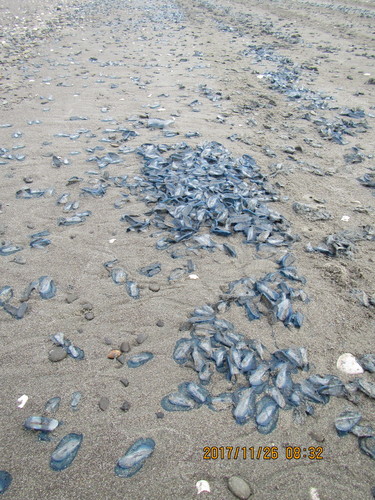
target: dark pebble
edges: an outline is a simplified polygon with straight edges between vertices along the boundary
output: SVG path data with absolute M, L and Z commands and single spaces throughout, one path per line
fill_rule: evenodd
M 164 321 L 160 320 L 159 320 L 156 322 L 156 326 L 160 327 L 164 327 Z
M 86 312 L 84 316 L 86 320 L 90 320 L 89 321 L 94 319 L 94 317 L 95 317 L 93 312 L 91 311 L 87 312 Z
M 112 345 L 112 343 L 111 339 L 110 339 L 107 337 L 106 336 L 103 340 L 106 345 Z
M 124 365 L 125 361 L 125 356 L 126 355 L 122 354 L 116 358 L 116 362 L 117 361 L 122 365 Z
M 120 350 L 125 353 L 129 352 L 131 350 L 130 343 L 127 341 L 123 341 L 120 345 Z
M 151 283 L 149 286 L 149 290 L 153 291 L 154 292 L 158 292 L 160 290 L 160 286 L 156 284 Z
M 124 401 L 124 402 L 120 408 L 122 411 L 127 412 L 129 410 L 131 406 L 129 402 L 128 401 Z
M 149 335 L 141 333 L 143 334 L 139 334 L 136 338 L 136 342 L 139 344 L 141 344 L 149 337 L 147 336 Z
M 126 387 L 128 387 L 129 383 L 128 379 L 124 378 L 120 379 L 120 382 Z
M 104 396 L 100 398 L 99 403 L 99 407 L 102 411 L 106 411 L 108 409 L 109 405 L 109 399 L 106 397 Z
M 65 301 L 69 304 L 73 302 L 78 299 L 78 295 L 77 294 L 73 292 L 69 292 L 67 295 Z
M 309 436 L 317 442 L 319 443 L 323 443 L 325 440 L 325 438 L 323 434 L 317 433 L 313 431 L 311 431 L 310 433 L 309 431 Z
M 81 310 L 83 313 L 88 311 L 92 311 L 93 307 L 94 306 L 90 303 L 85 303 L 81 306 Z
M 165 418 L 164 417 L 164 413 L 161 411 L 159 411 L 155 413 L 156 417 L 159 419 Z
M 57 362 L 62 360 L 67 356 L 67 352 L 61 347 L 55 347 L 49 352 L 48 356 L 49 360 L 53 362 Z

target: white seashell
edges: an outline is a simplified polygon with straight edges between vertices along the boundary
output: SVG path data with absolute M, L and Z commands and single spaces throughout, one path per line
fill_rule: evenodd
M 110 243 L 112 244 L 113 243 L 116 241 L 116 238 L 112 238 L 114 239 L 110 239 L 109 242 Z
M 350 220 L 350 216 L 344 215 L 343 217 L 342 215 L 341 221 L 345 221 L 346 222 Z
M 310 490 L 310 494 L 311 500 L 320 500 L 320 498 L 318 492 L 316 488 L 311 487 Z
M 208 482 L 204 480 L 201 480 L 196 483 L 197 493 L 198 494 L 202 493 L 203 492 L 210 492 L 210 486 Z
M 340 356 L 339 357 L 337 361 L 337 368 L 341 371 L 345 373 L 354 375 L 357 374 L 361 374 L 365 371 L 363 369 L 356 360 L 356 358 L 350 353 L 345 353 Z
M 195 274 L 191 274 L 190 273 L 189 278 L 194 280 L 199 279 L 199 276 Z
M 28 397 L 27 395 L 23 395 L 16 401 L 19 403 L 18 408 L 23 408 L 27 402 L 28 401 Z

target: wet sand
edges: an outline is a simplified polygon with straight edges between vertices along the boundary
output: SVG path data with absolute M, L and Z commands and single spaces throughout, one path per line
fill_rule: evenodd
M 168 280 L 169 273 L 187 259 L 172 260 L 168 252 L 155 250 L 154 227 L 144 232 L 126 232 L 127 224 L 119 220 L 124 213 L 144 218 L 149 208 L 133 194 L 120 210 L 113 207 L 123 189 L 111 187 L 101 199 L 79 194 L 96 177 L 86 172 L 100 169 L 86 159 L 127 146 L 134 149 L 145 143 L 174 144 L 185 140 L 191 147 L 210 140 L 221 143 L 236 157 L 249 153 L 279 192 L 279 201 L 268 204 L 289 221 L 292 233 L 300 237 L 292 246 L 310 303 L 298 305 L 305 318 L 301 330 L 263 319 L 249 323 L 243 308 L 233 306 L 222 315 L 248 338 L 259 339 L 270 352 L 290 347 L 307 347 L 311 373 L 338 375 L 344 382 L 354 379 L 337 371 L 336 360 L 344 351 L 359 356 L 374 350 L 374 241 L 358 241 L 353 257 L 331 257 L 305 251 L 306 244 L 319 245 L 327 235 L 345 230 L 357 230 L 374 223 L 374 190 L 360 184 L 357 179 L 374 169 L 374 85 L 367 82 L 374 77 L 374 9 L 370 2 L 235 1 L 123 2 L 28 2 L 4 2 L 1 8 L 1 94 L 0 123 L 13 126 L 0 129 L 0 147 L 9 149 L 10 154 L 27 156 L 22 160 L 1 158 L 1 241 L 23 246 L 23 251 L 0 257 L 2 284 L 12 286 L 16 305 L 29 282 L 46 275 L 52 277 L 58 290 L 54 298 L 44 301 L 34 292 L 28 302 L 30 310 L 20 321 L 1 310 L 1 469 L 12 473 L 13 481 L 4 499 L 190 499 L 210 496 L 213 500 L 234 498 L 227 486 L 228 477 L 238 474 L 252 486 L 254 499 L 302 500 L 311 498 L 311 488 L 316 488 L 320 499 L 370 499 L 375 482 L 372 459 L 360 452 L 355 436 L 338 437 L 334 427 L 335 417 L 345 409 L 357 409 L 374 426 L 374 401 L 361 394 L 356 405 L 342 398 L 334 398 L 326 405 L 316 405 L 315 414 L 295 423 L 291 411 L 281 411 L 277 427 L 270 435 L 259 434 L 253 421 L 239 427 L 228 410 L 216 413 L 205 407 L 185 412 L 164 412 L 164 418 L 157 418 L 162 397 L 175 390 L 180 383 L 198 378 L 193 370 L 176 364 L 171 356 L 177 340 L 189 334 L 178 330 L 197 306 L 216 303 L 229 282 L 248 275 L 257 279 L 278 268 L 272 259 L 258 258 L 254 245 L 244 245 L 240 234 L 229 238 L 238 255 L 235 259 L 218 250 L 212 253 L 201 249 L 193 258 L 199 279 Z M 291 59 L 301 70 L 299 85 L 332 97 L 327 110 L 314 109 L 307 121 L 298 101 L 271 89 L 263 75 L 278 68 L 274 62 L 243 53 L 254 45 Z M 335 119 L 344 107 L 364 110 L 369 130 L 345 138 L 344 146 L 321 136 L 315 118 Z M 118 459 L 139 437 L 151 437 L 157 445 L 141 471 L 129 479 L 116 477 L 113 470 Z M 62 398 L 56 417 L 62 423 L 46 443 L 22 427 L 29 415 L 41 415 L 46 401 L 55 395 Z M 60 473 L 49 469 L 50 456 L 60 439 L 70 432 L 84 433 L 83 443 L 72 465 Z M 203 460 L 203 447 L 277 447 L 279 457 L 268 461 L 262 451 L 260 458 Z M 60 332 L 86 352 L 84 360 L 65 359 L 54 364 L 47 357 L 53 346 L 50 336 Z M 155 358 L 134 370 L 106 357 L 110 350 L 129 340 L 132 354 L 149 350 Z M 136 301 L 112 281 L 102 263 L 115 259 L 139 285 L 141 297 Z M 82 225 L 58 226 L 58 218 L 68 216 L 55 201 L 66 192 L 81 203 L 78 210 L 93 212 Z M 123 162 L 105 167 L 110 176 L 139 176 L 143 160 L 134 152 L 121 154 Z M 323 447 L 323 460 L 286 459 L 286 447 Z M 165 138 L 162 131 L 133 125 L 149 118 L 174 119 L 169 128 L 179 135 Z M 328 212 L 332 218 L 314 221 L 292 210 L 294 201 Z M 51 244 L 43 249 L 29 248 L 30 234 L 49 229 Z M 24 187 L 54 190 L 53 194 L 35 199 L 17 199 L 15 193 Z M 136 270 L 158 260 L 163 272 L 149 279 Z M 209 387 L 215 393 L 230 389 L 230 383 L 216 373 Z M 121 144 L 121 133 L 105 131 L 120 127 L 136 130 L 138 135 Z M 76 390 L 84 395 L 77 411 L 71 411 L 69 399 Z M 197 496 L 196 481 L 208 480 L 212 492 Z M 363 291 L 370 300 L 367 308 L 360 303 L 353 290 Z M 52 155 L 68 159 L 70 164 L 53 168 Z M 220 100 L 210 100 L 202 91 L 203 86 L 220 94 Z M 358 164 L 345 161 L 344 154 L 361 153 Z M 109 398 L 109 408 L 103 412 L 97 404 L 103 395 Z M 17 399 L 24 394 L 30 397 L 23 409 L 17 407 Z M 84 182 L 66 186 L 70 176 L 82 177 Z M 143 345 L 135 342 L 138 334 L 148 335 Z M 127 413 L 119 409 L 125 400 L 132 405 Z M 84 318 L 89 303 L 95 318 Z M 199 137 L 185 138 L 188 132 L 199 132 Z M 161 288 L 156 292 L 149 289 L 150 283 Z M 373 375 L 364 373 L 365 380 L 374 381 Z M 99 145 L 106 149 L 87 152 Z M 128 388 L 119 381 L 128 378 Z

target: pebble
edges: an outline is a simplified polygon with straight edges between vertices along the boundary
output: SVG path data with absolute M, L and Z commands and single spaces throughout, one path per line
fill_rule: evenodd
M 120 379 L 120 382 L 126 387 L 128 387 L 129 383 L 128 379 L 124 378 Z
M 247 500 L 252 494 L 253 493 L 249 485 L 245 480 L 238 476 L 233 476 L 228 479 L 228 486 L 229 490 L 233 493 L 233 495 L 241 500 Z
M 159 419 L 165 418 L 164 417 L 164 413 L 161 411 L 159 411 L 155 413 L 156 417 Z
M 87 302 L 88 303 L 83 303 L 81 307 L 81 308 L 82 313 L 89 312 L 87 311 L 92 311 L 93 307 L 93 305 L 92 304 Z
M 103 411 L 106 411 L 108 408 L 110 403 L 108 398 L 104 396 L 102 397 L 101 397 L 98 404 L 100 409 Z
M 160 327 L 164 327 L 164 322 L 163 320 L 159 320 L 156 322 L 156 326 Z
M 55 347 L 49 352 L 48 356 L 49 360 L 53 362 L 57 362 L 62 360 L 67 356 L 67 352 L 61 347 Z
M 143 334 L 139 334 L 136 338 L 136 342 L 139 344 L 141 344 L 149 337 L 147 336 L 149 335 L 141 333 Z
M 29 184 L 33 182 L 33 178 L 31 177 L 24 177 L 23 180 L 26 184 Z
M 73 292 L 69 292 L 66 297 L 65 301 L 69 304 L 73 302 L 78 299 L 78 294 L 77 294 Z
M 149 290 L 154 292 L 158 292 L 160 290 L 160 286 L 157 284 L 151 283 L 149 286 Z
M 84 316 L 86 320 L 90 320 L 89 321 L 94 319 L 94 317 L 95 317 L 93 312 L 91 311 L 87 312 L 86 312 Z
M 120 345 L 120 351 L 124 353 L 130 352 L 131 349 L 130 344 L 128 341 L 123 341 Z
M 314 440 L 319 443 L 323 443 L 325 440 L 325 438 L 323 434 L 312 431 L 312 432 L 309 433 L 309 436 Z
M 112 340 L 107 337 L 106 336 L 103 340 L 106 345 L 110 345 L 112 344 Z
M 124 401 L 124 402 L 120 408 L 122 411 L 127 412 L 129 410 L 131 406 L 129 402 L 128 401 Z
M 124 365 L 125 361 L 125 356 L 122 352 L 122 354 L 119 355 L 121 356 L 116 357 L 116 361 L 117 361 L 122 365 Z

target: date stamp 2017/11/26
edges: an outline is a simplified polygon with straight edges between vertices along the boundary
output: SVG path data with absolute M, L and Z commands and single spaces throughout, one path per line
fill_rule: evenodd
M 288 460 L 298 460 L 302 459 L 311 460 L 323 460 L 323 447 L 319 446 L 302 447 L 296 446 L 287 446 L 281 450 L 276 446 L 241 447 L 239 446 L 205 446 L 203 449 L 203 460 L 235 460 L 239 459 L 246 460 L 275 460 L 280 458 L 284 458 Z

